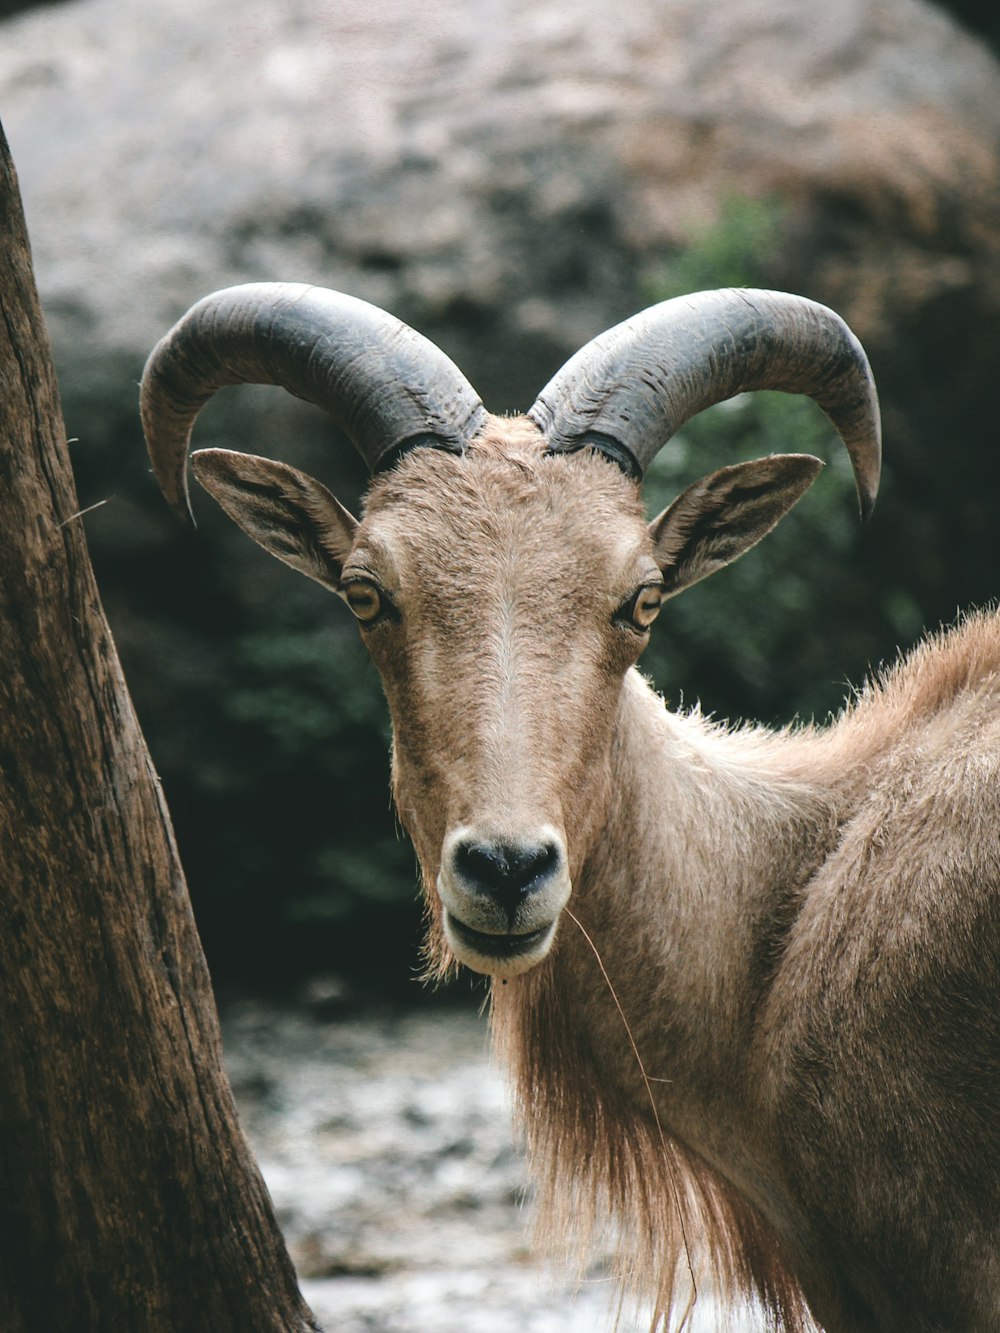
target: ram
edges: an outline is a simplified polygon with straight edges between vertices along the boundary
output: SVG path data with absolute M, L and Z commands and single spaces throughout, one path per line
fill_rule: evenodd
M 847 1333 L 1000 1329 L 1000 619 L 982 612 L 920 647 L 823 728 L 726 728 L 667 708 L 635 668 L 662 602 L 736 558 L 762 538 L 812 483 L 820 464 L 806 455 L 777 456 L 726 467 L 693 484 L 647 526 L 638 483 L 658 448 L 697 411 L 744 390 L 769 388 L 811 395 L 829 415 L 850 453 L 863 512 L 872 508 L 880 469 L 878 410 L 868 363 L 853 333 L 827 308 L 782 293 L 736 290 L 704 293 L 656 305 L 588 343 L 550 382 L 526 416 L 495 418 L 444 353 L 388 314 L 346 295 L 299 285 L 257 284 L 219 292 L 196 305 L 153 351 L 143 379 L 143 417 L 155 472 L 170 504 L 185 514 L 188 436 L 201 405 L 224 384 L 271 382 L 326 408 L 374 472 L 359 522 L 320 483 L 280 463 L 213 448 L 193 456 L 196 477 L 265 549 L 335 592 L 351 609 L 385 686 L 394 730 L 392 777 L 398 812 L 417 850 L 429 905 L 429 953 L 441 973 L 458 962 L 493 977 L 494 1032 L 511 1070 L 549 1217 L 570 1230 L 617 1218 L 624 1279 L 652 1296 L 659 1325 L 682 1326 L 700 1284 L 762 1305 L 775 1328 Z

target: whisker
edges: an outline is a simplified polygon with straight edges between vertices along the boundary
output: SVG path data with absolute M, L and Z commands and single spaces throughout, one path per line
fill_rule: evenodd
M 569 908 L 565 907 L 564 912 L 577 926 L 593 953 L 620 1016 L 644 1083 L 665 1160 L 670 1159 L 666 1139 L 652 1090 L 652 1083 L 671 1083 L 669 1079 L 651 1078 L 647 1073 L 631 1028 L 618 996 L 595 943 L 585 927 Z M 668 1169 L 667 1178 L 674 1200 L 692 1292 L 677 1332 L 681 1333 L 688 1324 L 699 1296 L 682 1206 L 673 1172 Z

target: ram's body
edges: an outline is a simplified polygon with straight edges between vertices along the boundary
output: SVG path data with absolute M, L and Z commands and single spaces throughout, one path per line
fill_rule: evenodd
M 199 478 L 254 537 L 283 560 L 338 591 L 351 606 L 384 683 L 394 726 L 393 778 L 397 807 L 420 859 L 429 905 L 431 967 L 446 971 L 454 957 L 494 976 L 494 1030 L 510 1063 L 552 1222 L 578 1232 L 613 1211 L 621 1226 L 624 1277 L 655 1297 L 664 1320 L 682 1320 L 691 1265 L 731 1295 L 755 1295 L 784 1330 L 820 1321 L 829 1333 L 986 1333 L 1000 1325 L 1000 619 L 983 613 L 921 648 L 824 729 L 730 730 L 667 709 L 634 668 L 661 600 L 734 558 L 771 528 L 815 476 L 816 462 L 793 456 L 729 468 L 697 483 L 647 529 L 634 479 L 603 414 L 581 449 L 559 453 L 547 426 L 553 394 L 530 419 L 497 420 L 462 397 L 463 443 L 395 452 L 372 486 L 359 524 L 318 483 L 278 464 L 213 450 L 196 457 Z M 190 333 L 183 354 L 158 352 L 146 405 L 152 450 L 169 496 L 178 504 L 187 430 L 205 386 L 190 387 Z M 877 466 L 877 431 L 868 408 L 867 445 L 843 429 L 863 495 Z M 179 432 L 156 403 L 156 375 L 181 375 Z M 588 380 L 586 404 L 603 401 Z
M 373 488 L 362 533 L 407 538 L 393 547 L 398 589 L 419 585 L 421 603 L 402 678 L 380 660 L 397 725 L 396 804 L 417 846 L 434 916 L 445 827 L 512 809 L 504 779 L 517 772 L 517 803 L 569 830 L 573 913 L 598 949 L 566 918 L 547 960 L 494 990 L 494 1025 L 516 1075 L 523 1117 L 556 1213 L 576 1228 L 589 1183 L 604 1184 L 631 1232 L 622 1251 L 645 1287 L 686 1262 L 676 1200 L 701 1199 L 684 1223 L 690 1243 L 705 1229 L 723 1278 L 737 1279 L 747 1257 L 761 1286 L 782 1292 L 781 1267 L 791 1267 L 828 1330 L 982 1330 L 1000 1327 L 1000 618 L 984 614 L 922 648 L 826 729 L 728 731 L 693 714 L 674 715 L 633 669 L 614 698 L 609 747 L 596 756 L 573 733 L 601 722 L 600 680 L 575 637 L 593 623 L 587 607 L 558 619 L 558 598 L 585 601 L 624 526 L 620 513 L 600 531 L 623 479 L 601 459 L 576 457 L 554 466 L 505 423 L 495 433 L 514 442 L 471 451 L 464 460 L 418 454 Z M 694 1189 L 670 1181 L 678 1164 Z

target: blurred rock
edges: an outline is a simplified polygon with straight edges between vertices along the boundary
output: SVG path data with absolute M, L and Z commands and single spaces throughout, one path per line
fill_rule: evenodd
M 417 22 L 390 0 L 335 5 L 189 0 L 141 11 L 106 0 L 81 0 L 8 19 L 0 52 L 0 100 L 21 178 L 71 435 L 81 437 L 80 472 L 125 498 L 89 524 L 97 542 L 155 537 L 128 507 L 128 490 L 146 488 L 132 389 L 151 344 L 191 301 L 221 285 L 259 279 L 315 280 L 383 304 L 440 341 L 497 409 L 524 408 L 551 372 L 586 338 L 664 292 L 671 259 L 706 235 L 736 196 L 775 200 L 780 228 L 761 261 L 762 280 L 826 300 L 844 314 L 871 351 L 886 406 L 890 457 L 906 505 L 928 503 L 942 438 L 960 437 L 970 487 L 1000 483 L 991 427 L 1000 405 L 989 334 L 1000 308 L 1000 69 L 986 49 L 925 0 L 832 0 L 818 9 L 794 0 L 639 0 L 625 8 L 610 1 L 431 0 Z M 200 429 L 203 444 L 224 436 L 265 452 L 278 435 L 323 441 L 328 430 L 301 406 L 265 396 L 230 404 Z M 950 615 L 957 600 L 950 569 L 979 569 L 988 519 L 970 502 L 943 535 L 949 561 L 910 535 L 932 615 Z M 129 441 L 128 463 L 103 469 L 91 446 Z M 361 471 L 337 459 L 331 480 L 356 494 Z M 906 533 L 887 528 L 881 554 L 890 559 Z M 965 601 L 996 592 L 974 573 Z M 724 282 L 723 265 L 708 265 L 702 285 Z
M 333 5 L 187 0 L 142 11 L 103 0 L 77 0 L 8 20 L 0 53 L 0 101 L 23 183 L 40 284 L 82 475 L 125 497 L 90 525 L 97 542 L 137 543 L 153 537 L 127 493 L 146 487 L 132 388 L 148 349 L 174 317 L 206 291 L 237 281 L 282 278 L 337 286 L 392 309 L 450 350 L 496 410 L 525 408 L 548 375 L 585 339 L 669 289 L 670 261 L 710 233 L 734 197 L 773 200 L 778 230 L 760 259 L 761 280 L 822 299 L 840 309 L 869 347 L 885 401 L 891 461 L 907 504 L 927 502 L 943 438 L 962 438 L 965 477 L 974 490 L 1000 480 L 992 429 L 1000 404 L 990 336 L 1000 307 L 1000 69 L 988 50 L 925 0 L 833 0 L 817 9 L 794 0 L 639 0 L 624 8 L 607 0 L 432 0 L 415 20 L 391 0 Z M 299 405 L 265 395 L 226 403 L 200 429 L 203 444 L 224 437 L 267 452 L 277 435 L 323 441 L 329 429 Z M 957 598 L 950 568 L 978 569 L 989 522 L 971 501 L 944 534 L 948 563 L 919 541 L 930 614 L 951 615 Z M 129 441 L 128 463 L 105 469 L 90 446 Z M 334 460 L 332 480 L 352 495 L 363 479 L 350 460 Z M 888 559 L 907 534 L 888 528 L 883 542 Z M 725 282 L 724 265 L 708 265 L 701 285 Z M 986 599 L 996 588 L 975 579 L 965 598 Z
M 309 1014 L 316 1019 L 328 1022 L 345 1016 L 358 1008 L 359 998 L 354 988 L 347 979 L 334 973 L 325 972 L 309 977 L 299 989 L 298 1001 Z
M 639 0 L 625 8 L 608 0 L 433 0 L 414 18 L 390 0 L 335 5 L 189 0 L 139 11 L 107 0 L 80 0 L 9 20 L 0 52 L 0 100 L 19 171 L 72 435 L 82 437 L 81 468 L 106 481 L 86 446 L 131 440 L 132 475 L 117 468 L 115 492 L 145 485 L 132 392 L 146 353 L 166 326 L 203 292 L 237 281 L 278 278 L 322 282 L 383 304 L 443 343 L 496 409 L 524 408 L 550 373 L 585 339 L 659 295 L 666 262 L 706 234 L 732 197 L 774 198 L 781 227 L 762 280 L 823 299 L 842 312 L 870 348 L 886 405 L 891 454 L 907 504 L 927 501 L 942 436 L 963 438 L 969 483 L 983 486 L 977 446 L 1000 407 L 990 339 L 1000 302 L 1000 70 L 988 51 L 925 0 L 833 0 L 817 9 L 794 0 Z M 203 428 L 265 452 L 279 434 L 322 440 L 327 429 L 298 405 L 261 398 L 224 404 Z M 945 534 L 952 562 L 976 568 L 986 521 L 972 506 Z M 950 615 L 958 598 L 942 561 L 926 556 L 931 614 Z M 130 517 L 121 507 L 93 519 L 96 538 Z M 331 480 L 356 491 L 362 476 L 338 459 Z M 968 594 L 981 600 L 996 590 L 975 583 Z M 885 535 L 889 556 L 905 534 Z
M 204 291 L 235 281 L 276 277 L 323 282 L 381 303 L 442 338 L 500 408 L 523 406 L 544 375 L 584 339 L 647 300 L 662 260 L 712 222 L 726 196 L 778 194 L 787 208 L 786 242 L 775 277 L 836 304 L 877 348 L 928 307 L 996 295 L 1000 74 L 986 50 L 922 0 L 834 0 L 818 9 L 790 0 L 640 0 L 624 8 L 609 1 L 433 0 L 418 21 L 390 0 L 335 5 L 189 0 L 139 11 L 107 0 L 79 0 L 9 21 L 0 53 L 0 102 L 22 179 L 39 274 L 67 402 L 92 431 L 122 427 L 127 383 L 166 324 Z
M 579 343 L 651 301 L 680 290 L 748 282 L 800 291 L 840 309 L 869 347 L 885 410 L 887 478 L 875 521 L 840 545 L 819 590 L 813 578 L 800 598 L 815 608 L 808 662 L 822 682 L 855 679 L 920 629 L 997 595 L 995 510 L 1000 488 L 1000 380 L 994 365 L 1000 289 L 1000 69 L 989 51 L 926 0 L 632 0 L 430 0 L 416 12 L 391 1 L 178 0 L 152 7 L 72 0 L 7 19 L 0 27 L 0 106 L 20 174 L 90 542 L 106 607 L 169 798 L 212 967 L 224 956 L 257 984 L 286 939 L 283 980 L 309 969 L 357 967 L 373 978 L 420 971 L 406 940 L 416 931 L 412 857 L 395 842 L 386 814 L 383 713 L 365 703 L 353 736 L 305 735 L 310 716 L 350 712 L 324 679 L 375 700 L 378 684 L 328 595 L 257 551 L 198 495 L 199 533 L 179 532 L 155 492 L 140 439 L 135 387 L 147 352 L 172 320 L 208 290 L 250 279 L 305 280 L 341 288 L 390 308 L 450 351 L 494 410 L 522 409 Z M 353 508 L 365 480 L 359 460 L 333 448 L 323 415 L 271 388 L 218 395 L 200 419 L 196 442 L 274 454 L 318 473 Z M 803 671 L 772 637 L 753 682 L 735 652 L 711 645 L 669 684 L 690 698 L 710 685 L 709 708 L 767 716 L 816 706 L 795 695 Z M 283 652 L 262 661 L 262 642 Z
M 579 1283 L 566 1265 L 546 1267 L 531 1241 L 531 1208 L 526 1202 L 525 1163 L 512 1138 L 509 1104 L 498 1072 L 485 1053 L 485 1021 L 470 1011 L 450 1010 L 329 1024 L 272 1005 L 244 1002 L 223 1013 L 226 1060 L 243 1124 L 269 1188 L 307 1299 L 324 1327 L 345 1333 L 505 1333 L 513 1326 L 526 1333 L 645 1333 L 650 1317 L 626 1305 L 615 1323 L 616 1292 L 605 1256 L 599 1256 Z M 708 1293 L 702 1293 L 689 1333 L 706 1333 L 719 1327 L 719 1314 Z M 740 1311 L 741 1333 L 756 1333 L 760 1326 L 749 1311 Z

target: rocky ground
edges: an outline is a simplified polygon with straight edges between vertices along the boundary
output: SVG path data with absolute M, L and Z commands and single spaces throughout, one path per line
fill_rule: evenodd
M 224 1018 L 227 1061 L 242 1119 L 273 1197 L 308 1301 L 329 1333 L 528 1333 L 599 1333 L 614 1326 L 615 1286 L 599 1257 L 579 1284 L 532 1255 L 525 1166 L 514 1140 L 504 1084 L 488 1052 L 485 1022 L 473 1010 L 436 1010 L 329 1021 L 253 1001 L 231 1006 Z M 707 1333 L 718 1326 L 718 1312 L 705 1297 L 690 1333 Z M 620 1333 L 636 1333 L 649 1327 L 641 1312 L 626 1311 L 618 1326 Z M 741 1333 L 755 1328 L 750 1315 L 737 1317 Z

